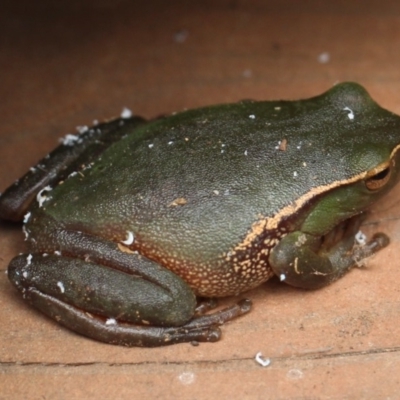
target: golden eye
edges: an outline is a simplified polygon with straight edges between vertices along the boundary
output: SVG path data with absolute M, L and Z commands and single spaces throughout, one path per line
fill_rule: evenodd
M 382 168 L 377 168 L 369 172 L 366 179 L 365 180 L 365 184 L 368 190 L 375 191 L 383 187 L 389 181 L 391 173 L 392 167 L 391 169 L 391 164 L 387 164 L 386 166 L 382 166 Z

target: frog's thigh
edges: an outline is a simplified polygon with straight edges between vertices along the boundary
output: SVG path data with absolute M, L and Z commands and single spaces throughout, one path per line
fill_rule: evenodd
M 157 276 L 158 281 L 152 282 L 137 275 L 131 274 L 106 266 L 72 258 L 53 255 L 46 256 L 38 255 L 28 256 L 24 255 L 14 258 L 9 267 L 9 278 L 20 290 L 34 288 L 39 291 L 75 307 L 105 318 L 113 318 L 133 323 L 157 325 L 179 326 L 190 320 L 194 313 L 196 302 L 195 297 L 190 288 L 177 276 L 165 269 L 158 267 Z M 150 269 L 154 263 L 146 259 L 131 254 L 132 262 L 147 263 Z M 166 279 L 172 288 L 162 287 Z
M 354 238 L 350 237 L 343 241 L 337 246 L 326 252 L 320 252 L 321 238 L 299 232 L 293 232 L 283 238 L 277 246 L 272 250 L 269 260 L 271 266 L 277 276 L 283 281 L 293 286 L 311 289 L 322 287 L 338 279 L 354 265 L 355 261 L 351 250 L 354 244 Z

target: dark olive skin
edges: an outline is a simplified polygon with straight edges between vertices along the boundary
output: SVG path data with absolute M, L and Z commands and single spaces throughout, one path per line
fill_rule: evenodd
M 343 83 L 314 98 L 296 101 L 250 101 L 191 110 L 147 122 L 139 117 L 122 118 L 89 128 L 76 137 L 70 137 L 0 197 L 0 218 L 23 221 L 30 253 L 12 259 L 7 276 L 28 302 L 63 325 L 79 333 L 104 342 L 130 346 L 156 346 L 189 341 L 214 341 L 220 338 L 219 324 L 249 311 L 250 301 L 246 300 L 214 314 L 205 314 L 210 305 L 196 310 L 198 296 L 210 298 L 240 294 L 259 285 L 275 275 L 288 284 L 309 289 L 318 288 L 333 282 L 365 258 L 389 244 L 387 236 L 379 232 L 367 245 L 356 244 L 355 239 L 365 211 L 397 183 L 400 169 L 400 117 L 378 106 L 361 86 L 354 83 Z

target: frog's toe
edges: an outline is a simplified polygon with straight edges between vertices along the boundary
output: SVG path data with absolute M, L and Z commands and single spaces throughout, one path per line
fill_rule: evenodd
M 25 290 L 24 298 L 35 307 L 48 316 L 67 328 L 80 334 L 105 343 L 127 346 L 151 347 L 164 346 L 178 343 L 189 342 L 214 342 L 219 340 L 221 336 L 220 328 L 214 326 L 202 327 L 190 327 L 185 326 L 177 328 L 173 327 L 159 327 L 135 325 L 121 322 L 111 318 L 108 319 L 96 316 L 63 302 L 56 298 L 41 292 L 33 288 Z
M 242 299 L 237 303 L 233 305 L 211 314 L 207 314 L 193 319 L 183 327 L 187 328 L 196 327 L 198 328 L 203 327 L 208 327 L 220 325 L 224 324 L 226 322 L 248 313 L 251 309 L 252 303 L 250 299 Z

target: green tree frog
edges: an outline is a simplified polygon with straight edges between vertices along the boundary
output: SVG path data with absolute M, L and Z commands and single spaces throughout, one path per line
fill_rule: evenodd
M 79 127 L 80 135 L 67 135 L 58 147 L 3 193 L 0 199 L 0 218 L 22 222 L 30 252 L 13 258 L 8 268 L 8 277 L 26 301 L 54 320 L 76 332 L 104 342 L 129 346 L 158 346 L 191 341 L 217 341 L 221 336 L 219 325 L 250 310 L 251 302 L 245 299 L 220 311 L 208 312 L 212 302 L 198 308 L 198 299 L 237 295 L 249 290 L 276 276 L 283 282 L 301 288 L 319 288 L 336 280 L 364 259 L 388 245 L 389 239 L 379 232 L 365 245 L 356 244 L 355 238 L 366 210 L 392 188 L 399 179 L 400 161 L 400 117 L 378 106 L 359 84 L 342 82 L 320 96 L 298 101 L 245 101 L 190 110 L 148 121 L 125 112 L 120 118 L 90 127 Z

